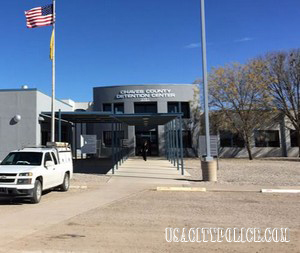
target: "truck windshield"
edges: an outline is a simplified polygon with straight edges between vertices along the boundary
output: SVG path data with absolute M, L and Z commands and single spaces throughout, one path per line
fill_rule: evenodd
M 8 154 L 8 155 L 1 163 L 1 165 L 25 165 L 37 166 L 41 165 L 42 157 L 42 153 L 40 152 L 12 152 Z

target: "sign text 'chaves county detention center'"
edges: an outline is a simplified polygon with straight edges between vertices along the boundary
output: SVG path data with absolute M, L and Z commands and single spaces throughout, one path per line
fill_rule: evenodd
M 157 98 L 173 98 L 175 97 L 175 93 L 172 92 L 171 89 L 137 89 L 135 90 L 120 90 L 118 94 L 117 94 L 115 98 L 118 99 L 125 99 L 138 98 L 142 99 Z

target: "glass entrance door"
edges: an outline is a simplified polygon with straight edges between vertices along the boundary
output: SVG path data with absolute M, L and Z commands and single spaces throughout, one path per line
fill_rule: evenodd
M 137 126 L 135 127 L 136 145 L 136 155 L 138 156 L 142 155 L 141 150 L 145 141 L 148 141 L 149 147 L 148 156 L 158 156 L 158 144 L 157 131 L 157 127 L 141 127 Z

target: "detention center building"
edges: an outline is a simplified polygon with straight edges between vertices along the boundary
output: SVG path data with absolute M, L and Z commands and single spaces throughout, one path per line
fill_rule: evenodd
M 108 121 L 101 124 L 91 121 L 76 123 L 63 117 L 59 119 L 59 115 L 70 115 L 74 118 L 88 114 L 96 117 L 97 113 L 126 116 L 127 123 L 134 119 L 136 115 L 155 115 L 182 112 L 182 122 L 183 156 L 199 156 L 199 146 L 204 144 L 199 142 L 198 134 L 199 128 L 196 128 L 193 119 L 193 107 L 195 96 L 195 86 L 191 84 L 157 84 L 155 85 L 138 85 L 104 86 L 93 88 L 93 102 L 75 102 L 70 99 L 56 100 L 55 105 L 57 114 L 56 140 L 65 141 L 71 143 L 74 155 L 83 157 L 84 153 L 82 141 L 84 136 L 94 136 L 96 142 L 97 156 L 111 156 L 113 142 L 111 125 Z M 27 146 L 45 145 L 50 140 L 51 128 L 50 116 L 51 104 L 51 97 L 35 89 L 6 89 L 0 90 L 0 161 L 11 151 Z M 298 144 L 295 132 L 287 120 L 279 115 L 274 115 L 273 121 L 262 129 L 258 129 L 253 132 L 252 147 L 254 157 L 275 156 L 298 156 Z M 150 144 L 149 155 L 154 156 L 165 156 L 166 149 L 165 126 L 151 123 L 151 117 L 145 117 L 140 119 L 143 124 L 135 125 L 124 124 L 115 130 L 119 140 L 126 140 L 126 144 L 130 151 L 130 155 L 140 155 L 141 146 L 146 139 Z M 219 157 L 247 157 L 247 153 L 243 142 L 238 135 L 224 131 L 219 131 L 218 137 L 219 149 Z M 60 126 L 57 125 L 60 120 Z

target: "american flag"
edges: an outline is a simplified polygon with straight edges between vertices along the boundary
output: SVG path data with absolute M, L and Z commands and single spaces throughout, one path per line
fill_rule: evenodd
M 28 28 L 34 28 L 44 26 L 52 25 L 54 21 L 53 18 L 53 6 L 52 4 L 41 7 L 37 7 L 24 12 L 25 13 L 27 25 Z

